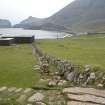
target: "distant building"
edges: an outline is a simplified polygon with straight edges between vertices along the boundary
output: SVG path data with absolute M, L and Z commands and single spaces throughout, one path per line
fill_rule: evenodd
M 7 45 L 5 46 L 9 45 L 7 46 L 14 44 L 14 38 L 0 38 L 0 45 Z
M 0 45 L 8 45 L 17 44 L 26 43 L 30 43 L 34 42 L 34 36 L 21 36 L 17 35 L 19 36 L 7 35 L 0 35 Z
M 88 35 L 88 32 L 80 32 L 76 33 L 77 37 L 79 35 Z
M 14 43 L 32 43 L 34 40 L 34 36 L 29 36 L 31 35 L 28 36 L 23 35 L 25 36 L 21 36 L 17 35 L 19 36 L 15 35 L 17 36 L 9 35 L 2 35 L 2 38 L 13 38 L 14 39 Z

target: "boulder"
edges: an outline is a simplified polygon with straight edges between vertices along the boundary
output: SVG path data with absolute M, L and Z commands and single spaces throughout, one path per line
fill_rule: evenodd
M 45 103 L 41 102 L 36 102 L 36 104 L 34 105 L 47 105 Z
M 61 80 L 58 82 L 58 86 L 65 86 L 67 83 L 67 81 L 65 80 Z
M 26 88 L 24 91 L 24 93 L 29 93 L 33 90 L 30 88 Z
M 4 86 L 5 87 L 1 87 L 0 90 L 0 92 L 4 91 L 8 88 Z
M 101 97 L 99 97 L 92 95 L 87 94 L 79 95 L 71 94 L 69 94 L 67 95 L 68 99 L 78 101 L 85 102 L 89 102 L 94 103 L 101 104 L 105 105 L 105 98 Z
M 96 76 L 94 72 L 90 73 L 90 79 L 96 79 Z
M 101 105 L 99 104 L 92 103 L 86 102 L 82 102 L 74 101 L 70 101 L 66 103 L 68 104 L 66 105 Z
M 71 82 L 73 82 L 75 74 L 76 73 L 72 72 L 68 74 L 67 75 L 66 79 Z
M 23 96 L 22 94 L 19 98 L 18 97 L 16 101 L 20 103 L 22 103 L 26 100 L 27 96 L 23 94 Z
M 7 89 L 9 90 L 7 91 L 12 92 L 16 90 L 16 87 L 12 87 Z
M 99 83 L 97 86 L 97 88 L 103 88 L 105 86 L 103 84 Z
M 67 88 L 63 89 L 63 93 L 67 93 L 70 94 L 68 93 L 72 94 L 70 93 L 75 94 L 89 94 L 100 97 L 104 97 L 105 99 L 105 91 L 104 90 L 100 90 L 91 88 L 85 88 L 77 87 L 73 87 L 71 88 Z
M 19 88 L 15 90 L 16 93 L 20 92 L 24 89 L 23 88 Z
M 30 102 L 39 102 L 43 100 L 44 99 L 44 95 L 41 93 L 37 93 L 33 95 L 27 100 Z
M 91 65 L 85 65 L 84 69 L 85 67 L 85 72 L 87 72 L 91 70 Z
M 48 86 L 56 86 L 57 84 L 57 82 L 52 80 L 50 82 L 49 80 Z

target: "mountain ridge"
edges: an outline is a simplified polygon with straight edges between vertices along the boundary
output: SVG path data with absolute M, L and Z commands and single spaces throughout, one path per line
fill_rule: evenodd
M 60 30 L 67 30 L 75 32 L 92 32 L 101 31 L 105 31 L 104 28 L 105 28 L 104 23 L 105 25 L 105 0 L 76 0 L 74 1 L 70 4 L 63 8 L 63 9 L 56 13 L 52 16 L 48 18 L 42 19 L 34 18 L 32 22 L 28 22 L 29 20 L 26 22 L 29 24 L 24 24 L 25 22 L 27 19 L 23 21 L 19 24 L 17 25 L 19 26 L 24 25 L 22 26 L 26 25 L 30 27 L 29 28 L 37 29 L 35 28 L 38 27 L 40 29 L 48 29 L 49 31 L 49 27 L 53 29 L 59 28 L 57 29 Z M 31 18 L 27 18 L 31 20 L 32 16 Z M 23 24 L 21 24 L 22 22 Z

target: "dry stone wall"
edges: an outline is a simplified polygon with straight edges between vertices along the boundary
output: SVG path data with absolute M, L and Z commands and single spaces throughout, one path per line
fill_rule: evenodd
M 93 70 L 93 67 L 89 65 L 86 65 L 83 67 L 79 65 L 72 64 L 71 62 L 64 60 L 58 59 L 56 58 L 43 53 L 37 46 L 34 46 L 36 52 L 39 57 L 40 63 L 41 68 L 42 72 L 50 73 L 49 68 L 50 65 L 52 65 L 56 67 L 57 70 L 58 71 L 54 73 L 53 78 L 50 82 L 49 85 L 62 85 L 67 82 L 68 82 L 74 86 L 91 87 L 91 86 L 100 88 L 104 88 L 105 86 L 105 73 L 101 71 L 99 70 L 101 69 Z

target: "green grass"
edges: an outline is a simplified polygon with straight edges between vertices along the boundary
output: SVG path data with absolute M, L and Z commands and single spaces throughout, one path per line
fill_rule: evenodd
M 98 66 L 102 68 L 105 68 L 105 38 L 99 38 L 104 36 L 105 36 L 105 35 L 93 35 L 89 36 L 78 36 L 77 38 L 77 36 L 70 38 L 60 39 L 56 40 L 58 39 L 46 40 L 48 39 L 44 40 L 37 40 L 37 44 L 45 53 L 49 53 L 48 54 L 57 58 L 64 59 L 68 60 L 76 64 L 85 65 L 85 64 L 89 64 L 93 66 Z
M 8 86 L 12 87 L 10 86 L 23 87 L 31 87 L 35 85 L 38 81 L 40 77 L 40 75 L 37 71 L 33 71 L 33 69 L 32 69 L 35 64 L 37 64 L 37 60 L 36 59 L 32 53 L 32 50 L 30 46 L 26 44 L 22 44 L 24 45 L 20 45 L 16 47 L 17 46 L 0 46 L 0 86 Z

